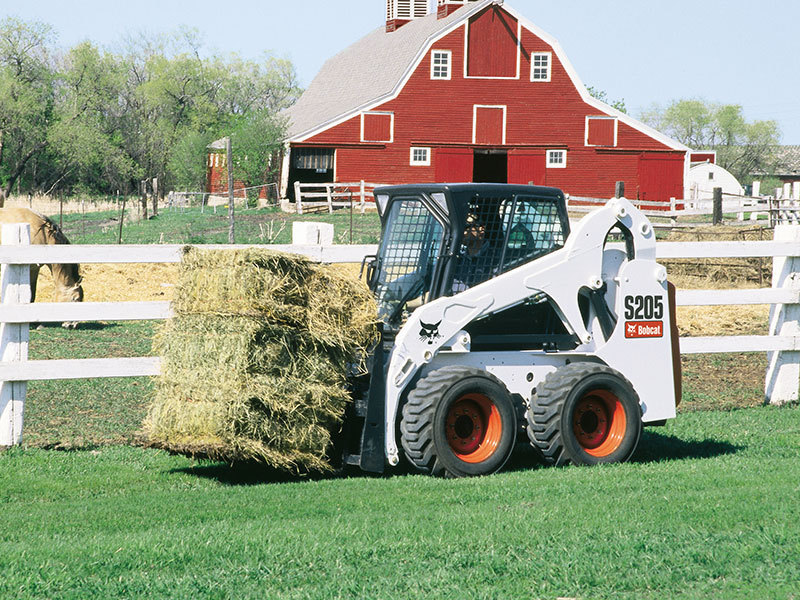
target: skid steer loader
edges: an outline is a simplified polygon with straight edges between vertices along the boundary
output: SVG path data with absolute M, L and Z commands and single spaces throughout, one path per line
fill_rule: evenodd
M 661 424 L 675 415 L 680 395 L 680 368 L 675 321 L 674 288 L 668 284 L 666 269 L 655 261 L 656 236 L 648 219 L 626 199 L 618 197 L 586 215 L 571 232 L 563 193 L 553 188 L 499 184 L 434 184 L 378 187 L 374 192 L 383 230 L 377 255 L 366 257 L 361 266 L 378 301 L 382 338 L 369 359 L 369 373 L 352 380 L 353 403 L 344 425 L 344 462 L 375 473 L 400 463 L 402 456 L 418 470 L 438 475 L 464 476 L 494 473 L 506 463 L 518 439 L 526 437 L 544 461 L 557 465 L 626 461 L 635 451 L 643 425 Z

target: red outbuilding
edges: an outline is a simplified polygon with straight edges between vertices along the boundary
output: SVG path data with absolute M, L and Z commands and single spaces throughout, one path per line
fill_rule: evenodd
M 487 182 L 530 183 L 558 187 L 573 196 L 605 198 L 613 195 L 616 181 L 624 181 L 627 197 L 663 201 L 682 197 L 689 148 L 589 95 L 557 41 L 501 0 L 440 0 L 436 13 L 427 14 L 427 0 L 387 0 L 387 23 L 328 60 L 299 101 L 287 111 L 290 125 L 282 173 L 282 195 L 291 197 L 294 183 L 366 181 L 381 184 L 448 182 Z

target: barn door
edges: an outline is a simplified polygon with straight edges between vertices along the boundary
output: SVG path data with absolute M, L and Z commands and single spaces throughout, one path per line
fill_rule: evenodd
M 486 106 L 474 105 L 473 140 L 473 144 L 483 144 L 496 146 L 505 144 L 506 114 L 506 106 Z
M 437 148 L 434 155 L 435 167 L 435 175 L 436 181 L 442 183 L 471 182 L 473 173 L 473 153 L 471 148 Z
M 545 154 L 544 150 L 514 150 L 508 153 L 508 183 L 523 184 L 545 185 Z
M 683 193 L 684 160 L 682 156 L 656 153 L 643 153 L 639 158 L 639 180 L 638 197 L 642 200 L 668 202 L 670 198 L 681 198 Z

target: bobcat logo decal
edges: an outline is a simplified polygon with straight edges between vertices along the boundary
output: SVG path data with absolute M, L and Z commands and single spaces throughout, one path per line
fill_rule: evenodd
M 441 323 L 441 319 L 440 321 L 434 324 L 430 324 L 420 321 L 421 327 L 422 327 L 419 333 L 421 341 L 426 341 L 429 345 L 433 344 L 434 340 L 441 337 L 438 328 Z

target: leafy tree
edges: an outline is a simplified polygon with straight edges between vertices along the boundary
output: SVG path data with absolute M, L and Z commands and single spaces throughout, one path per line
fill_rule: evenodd
M 235 55 L 203 57 L 199 33 L 183 29 L 175 35 L 130 38 L 120 52 L 103 52 L 87 41 L 63 52 L 54 48 L 54 35 L 49 25 L 8 18 L 0 21 L 0 206 L 15 184 L 46 192 L 60 189 L 96 192 L 136 189 L 140 179 L 158 177 L 162 192 L 172 186 L 200 188 L 205 180 L 206 146 L 210 141 L 227 134 L 237 139 L 237 179 L 245 178 L 251 184 L 262 184 L 265 177 L 272 177 L 283 126 L 278 113 L 296 100 L 300 92 L 292 62 L 266 55 L 259 61 L 244 60 Z
M 47 126 L 53 115 L 54 104 L 51 67 L 49 63 L 53 36 L 51 27 L 41 22 L 26 23 L 13 16 L 0 21 L 0 207 L 4 204 L 5 199 L 31 160 L 43 151 L 47 144 Z
M 122 149 L 112 123 L 107 117 L 116 109 L 122 81 L 121 70 L 115 56 L 102 53 L 90 43 L 86 42 L 71 49 L 61 62 L 55 85 L 56 117 L 48 130 L 48 144 L 53 155 L 54 179 L 50 189 L 65 181 L 71 183 L 81 182 L 85 187 L 99 191 L 107 191 L 124 187 L 135 171 L 135 166 L 129 156 Z
M 586 88 L 590 95 L 595 98 L 622 112 L 627 114 L 627 110 L 624 99 L 612 100 L 609 99 L 605 91 L 595 88 L 592 86 L 587 86 Z
M 780 130 L 776 122 L 771 120 L 747 122 L 741 106 L 710 103 L 700 99 L 673 101 L 666 109 L 654 104 L 639 117 L 648 124 L 692 148 L 699 150 L 716 150 L 718 164 L 728 170 L 742 182 L 748 182 L 754 172 L 771 172 L 775 159 L 774 151 L 780 140 Z
M 248 188 L 261 185 L 275 178 L 279 165 L 279 155 L 286 128 L 286 120 L 265 108 L 250 113 L 239 120 L 231 136 L 231 143 L 233 150 L 234 173 L 237 179 L 243 181 Z M 260 188 L 248 189 L 248 203 L 255 206 Z
M 206 167 L 204 159 L 208 144 L 214 139 L 209 135 L 187 129 L 179 138 L 172 150 L 167 166 L 175 185 L 185 191 L 203 191 L 206 178 Z

